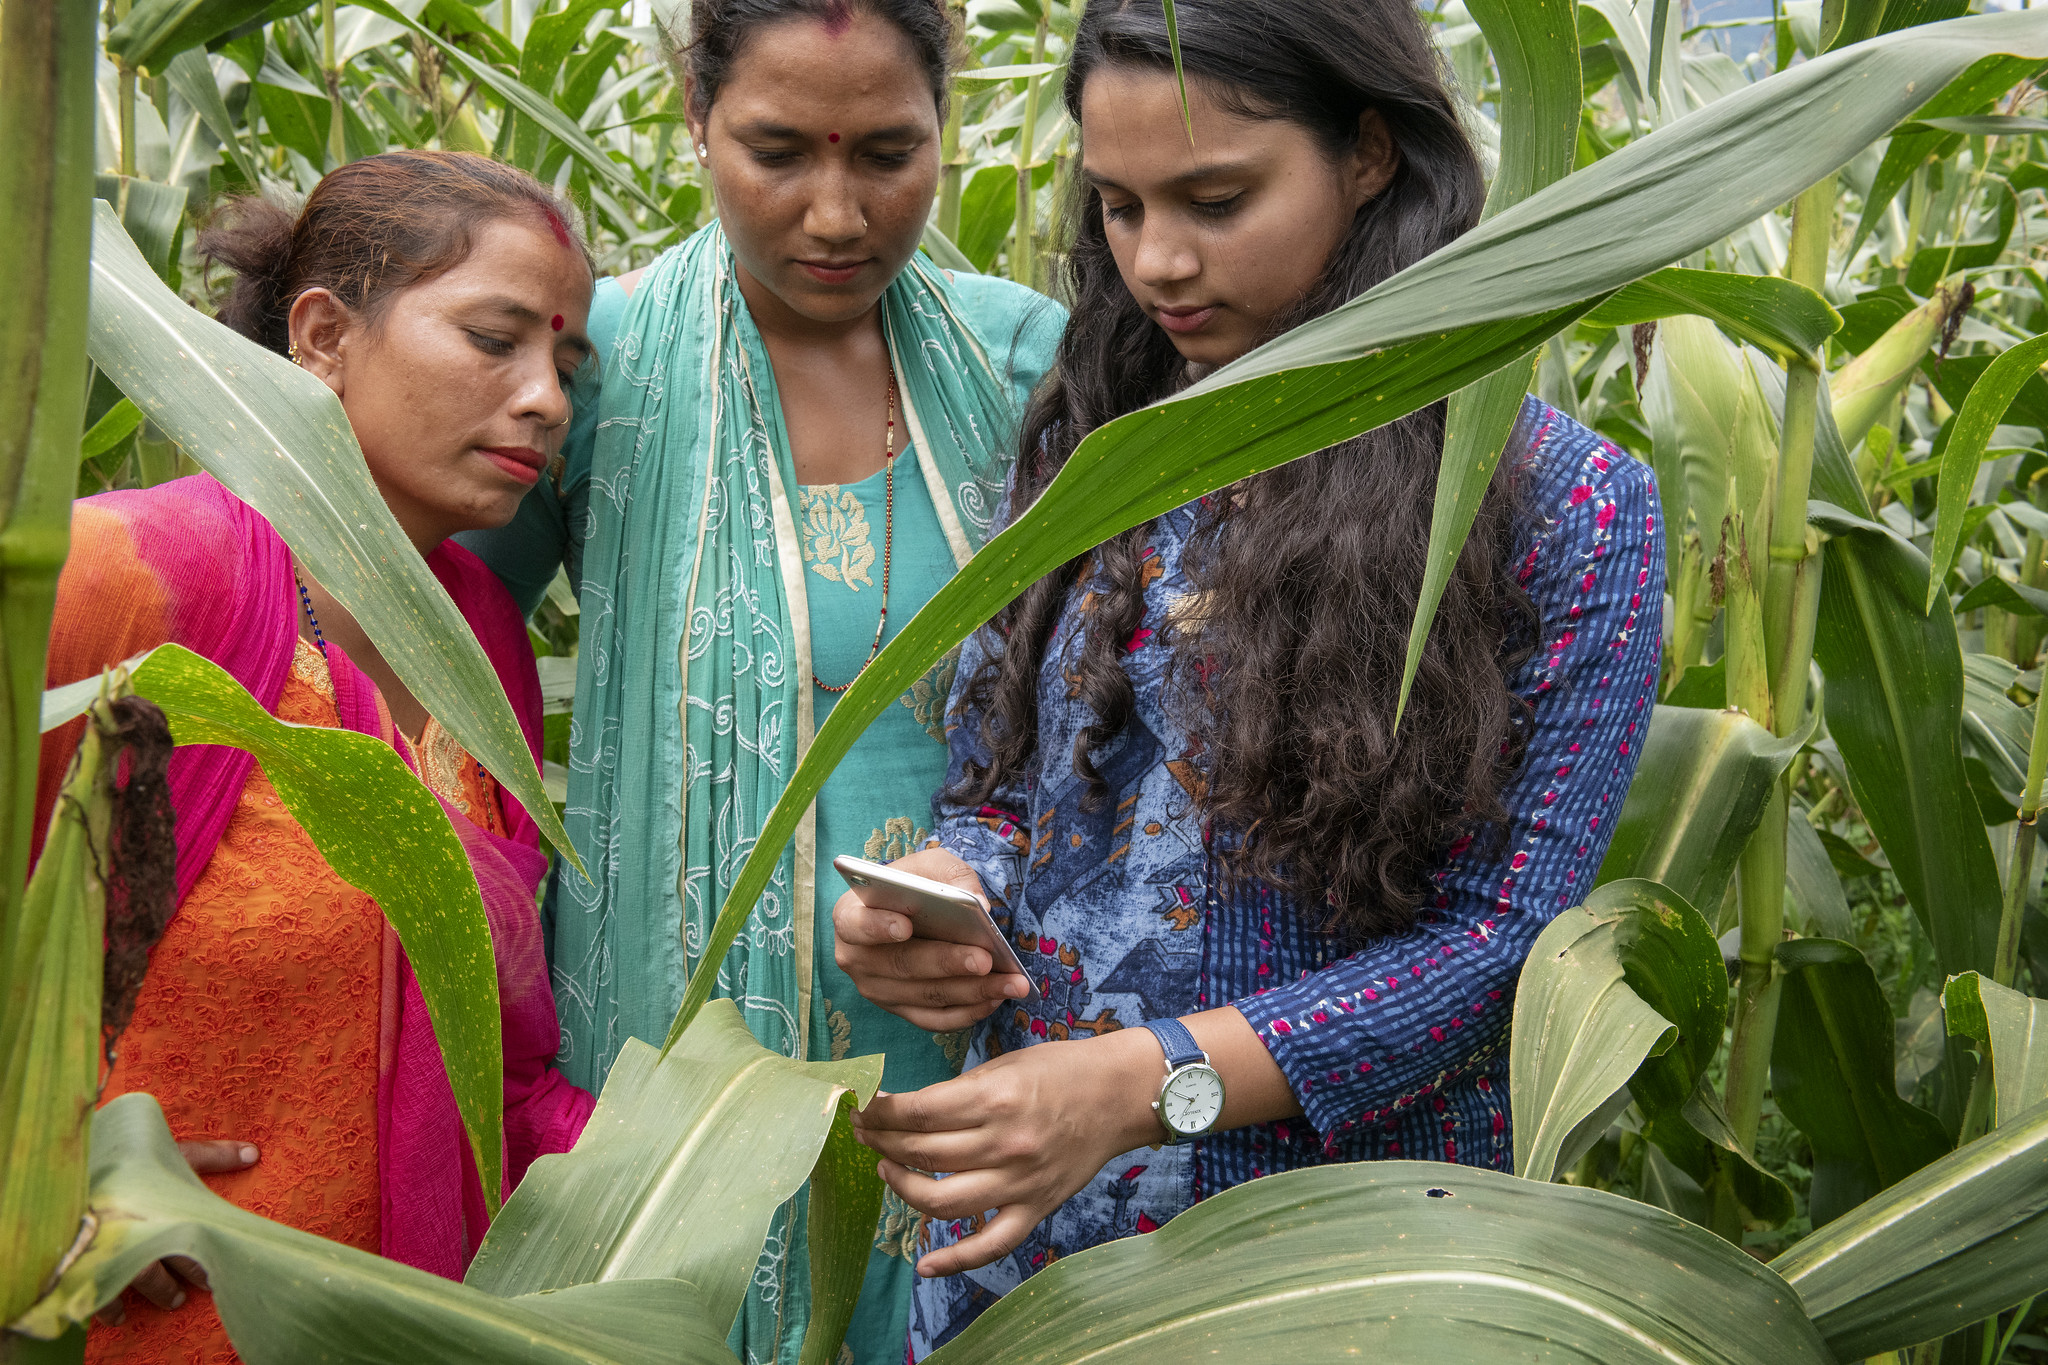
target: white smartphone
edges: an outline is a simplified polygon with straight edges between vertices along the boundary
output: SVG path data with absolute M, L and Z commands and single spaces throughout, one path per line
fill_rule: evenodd
M 913 919 L 915 936 L 958 944 L 982 947 L 991 953 L 994 971 L 1023 975 L 1029 986 L 1028 1000 L 1040 1000 L 1040 992 L 988 912 L 973 894 L 956 887 L 852 856 L 839 855 L 832 864 L 864 904 L 909 915 Z

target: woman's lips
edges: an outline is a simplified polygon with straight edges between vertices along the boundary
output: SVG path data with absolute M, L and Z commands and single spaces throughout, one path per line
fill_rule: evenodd
M 1198 331 L 1208 323 L 1218 310 L 1216 305 L 1200 307 L 1157 308 L 1157 319 L 1161 326 L 1174 333 L 1186 334 Z
M 833 285 L 843 285 L 851 282 L 868 261 L 862 260 L 843 262 L 801 260 L 797 263 L 823 283 Z
M 503 472 L 521 484 L 531 486 L 537 483 L 546 464 L 546 457 L 539 451 L 529 448 L 497 447 L 493 448 L 480 448 L 482 453 Z

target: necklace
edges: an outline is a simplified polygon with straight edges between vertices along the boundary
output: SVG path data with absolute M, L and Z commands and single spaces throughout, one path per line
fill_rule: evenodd
M 316 645 L 324 660 L 328 657 L 328 650 L 305 584 L 294 566 L 294 578 L 303 611 L 314 633 Z
M 893 539 L 893 485 L 895 452 L 893 437 L 897 387 L 892 363 L 888 370 L 887 424 L 885 436 L 885 530 L 883 552 L 883 572 L 881 586 L 881 609 L 875 634 L 869 654 L 852 679 L 842 685 L 825 684 L 813 671 L 813 682 L 819 688 L 829 693 L 838 694 L 847 691 L 879 654 L 886 625 Z

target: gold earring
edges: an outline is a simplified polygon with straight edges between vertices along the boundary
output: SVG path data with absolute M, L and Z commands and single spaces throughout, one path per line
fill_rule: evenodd
M 295 366 L 303 365 L 299 345 L 294 341 L 289 344 L 287 358 Z

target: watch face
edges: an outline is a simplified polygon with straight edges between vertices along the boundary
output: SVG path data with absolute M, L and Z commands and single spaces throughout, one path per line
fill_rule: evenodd
M 1190 1066 L 1177 1071 L 1167 1080 L 1160 1096 L 1160 1111 L 1169 1126 L 1177 1133 L 1192 1135 L 1207 1131 L 1219 1118 L 1223 1103 L 1223 1087 L 1219 1075 L 1208 1066 Z

